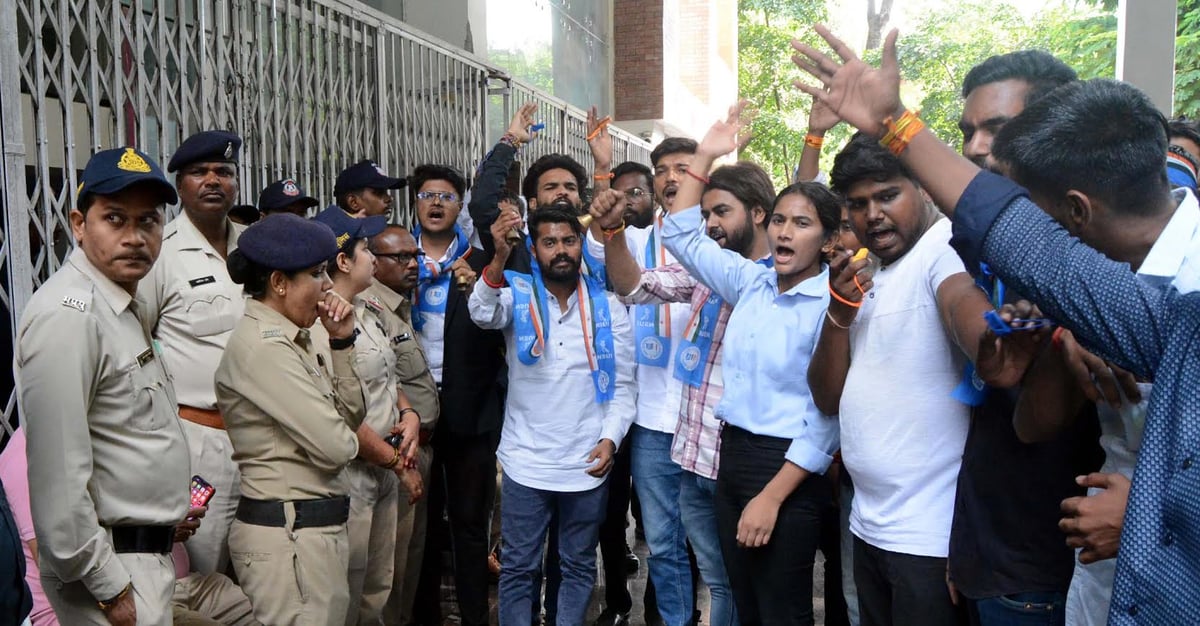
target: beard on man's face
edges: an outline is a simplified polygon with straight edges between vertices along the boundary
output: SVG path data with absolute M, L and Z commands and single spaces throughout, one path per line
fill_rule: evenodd
M 540 259 L 538 261 L 542 276 L 544 280 L 554 282 L 563 282 L 574 281 L 578 278 L 581 265 L 581 260 L 568 254 L 564 253 L 556 256 L 547 263 L 543 263 Z

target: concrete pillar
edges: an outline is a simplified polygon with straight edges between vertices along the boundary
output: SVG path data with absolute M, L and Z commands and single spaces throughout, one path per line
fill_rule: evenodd
M 1118 30 L 1116 72 L 1117 78 L 1131 83 L 1145 92 L 1165 115 L 1172 115 L 1173 107 L 1175 40 L 1177 12 L 1177 0 L 1120 0 L 1118 7 Z

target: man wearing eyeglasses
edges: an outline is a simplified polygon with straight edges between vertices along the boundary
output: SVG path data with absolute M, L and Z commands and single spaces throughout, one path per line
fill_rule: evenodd
M 375 279 L 363 296 L 368 306 L 378 313 L 396 356 L 397 377 L 412 407 L 418 412 L 421 433 L 417 461 L 423 484 L 429 489 L 433 450 L 430 440 L 441 413 L 437 385 L 430 371 L 425 352 L 411 323 L 412 318 L 411 301 L 407 295 L 412 293 L 418 282 L 420 254 L 416 241 L 406 228 L 396 225 L 391 225 L 369 241 L 370 249 L 376 258 Z M 401 498 L 399 503 L 393 588 L 383 615 L 388 624 L 407 624 L 411 622 L 412 610 L 425 551 L 428 497 L 410 504 L 407 498 Z
M 654 217 L 655 200 L 653 195 L 654 187 L 654 176 L 650 169 L 641 163 L 627 161 L 616 166 L 613 170 L 612 188 L 625 194 L 626 202 L 623 217 L 627 227 L 638 228 L 646 228 L 652 224 Z
M 467 235 L 457 223 L 466 187 L 465 179 L 449 166 L 426 164 L 417 167 L 409 177 L 410 200 L 415 209 L 418 224 L 412 231 L 422 257 L 417 259 L 417 283 L 412 292 L 414 325 L 440 393 L 441 411 L 433 441 L 434 459 L 429 483 L 428 524 L 440 523 L 443 502 L 448 514 L 454 553 L 456 589 L 463 624 L 488 624 L 488 582 L 489 520 L 496 489 L 496 453 L 503 416 L 505 374 L 503 356 L 504 339 L 501 331 L 480 329 L 470 319 L 466 300 L 479 273 L 489 260 L 483 250 L 472 248 Z M 431 599 L 414 608 L 415 623 L 441 623 L 438 614 L 439 559 L 429 558 L 420 577 L 430 586 L 427 593 L 418 591 L 417 597 Z M 441 549 L 434 532 L 429 532 L 426 550 L 432 557 Z

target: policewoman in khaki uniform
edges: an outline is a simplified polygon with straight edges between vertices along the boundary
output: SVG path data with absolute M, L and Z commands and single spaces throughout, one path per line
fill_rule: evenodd
M 175 575 L 170 554 L 175 525 L 188 514 L 190 469 L 185 437 L 175 412 L 175 397 L 161 357 L 149 335 L 144 302 L 135 296 L 138 282 L 149 272 L 162 247 L 163 204 L 176 202 L 176 193 L 153 160 L 131 147 L 97 152 L 84 169 L 76 207 L 68 216 L 78 247 L 30 299 L 18 330 L 15 365 L 23 427 L 26 431 L 31 509 L 39 550 L 39 562 L 45 594 L 62 624 L 170 625 Z
M 366 418 L 358 430 L 359 456 L 346 469 L 352 490 L 349 529 L 351 551 L 349 573 L 350 605 L 345 624 L 379 624 L 382 612 L 393 587 L 394 556 L 399 498 L 410 500 L 420 497 L 422 488 L 418 469 L 408 467 L 410 460 L 414 465 L 420 420 L 399 385 L 395 369 L 396 358 L 377 309 L 370 307 L 361 295 L 371 283 L 376 260 L 367 246 L 367 238 L 379 234 L 386 225 L 386 218 L 379 216 L 356 219 L 335 205 L 316 215 L 315 220 L 329 226 L 337 238 L 338 254 L 328 262 L 335 293 L 354 303 L 359 334 L 354 348 L 356 369 L 362 378 L 367 406 Z M 383 439 L 392 434 L 403 438 L 394 446 Z
M 234 250 L 243 228 L 226 217 L 238 194 L 237 164 L 242 141 L 236 134 L 219 130 L 197 132 L 180 144 L 168 164 L 168 172 L 174 172 L 182 212 L 164 227 L 162 253 L 151 272 L 139 285 L 139 294 L 146 299 L 148 320 L 172 377 L 191 457 L 192 470 L 216 488 L 201 526 L 185 545 L 194 571 L 206 574 L 226 571 L 228 563 L 227 537 L 238 500 L 238 471 L 232 459 L 233 450 L 217 405 L 213 377 L 227 342 L 244 308 L 243 288 L 232 281 L 226 268 L 226 256 Z
M 365 413 L 364 393 L 353 363 L 356 338 L 353 305 L 333 292 L 325 262 L 337 253 L 336 237 L 327 226 L 288 214 L 270 215 L 246 229 L 228 263 L 231 277 L 251 296 L 227 346 L 216 373 L 216 393 L 241 475 L 241 497 L 229 536 L 230 556 L 239 581 L 251 601 L 256 619 L 270 626 L 343 624 L 349 603 L 347 576 L 349 547 L 346 524 L 349 512 L 349 485 L 343 469 L 359 453 L 356 433 Z

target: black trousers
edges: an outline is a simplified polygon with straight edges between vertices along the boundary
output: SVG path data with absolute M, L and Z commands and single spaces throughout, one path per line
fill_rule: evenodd
M 426 486 L 429 499 L 426 549 L 414 610 L 414 621 L 419 624 L 442 624 L 440 598 L 442 554 L 448 538 L 453 554 L 455 584 L 461 623 L 467 626 L 486 626 L 489 622 L 489 573 L 487 568 L 490 534 L 490 519 L 496 494 L 496 450 L 499 440 L 499 432 L 470 436 L 458 435 L 439 431 L 433 442 L 435 452 L 431 475 L 431 484 Z M 443 524 L 443 510 L 449 526 Z
M 740 622 L 746 626 L 765 624 L 773 626 L 791 624 L 810 626 L 814 623 L 812 592 L 815 554 L 821 537 L 822 519 L 832 499 L 832 491 L 828 479 L 822 475 L 810 475 L 780 506 L 775 526 L 768 545 L 757 548 L 738 547 L 736 540 L 737 525 L 744 508 L 764 488 L 783 466 L 790 440 L 753 434 L 727 424 L 722 431 L 720 463 L 715 500 L 719 537 L 725 564 Z
M 942 558 L 918 556 L 887 551 L 873 546 L 855 536 L 854 541 L 854 574 L 859 600 L 861 626 L 965 626 L 967 622 L 965 607 L 956 607 L 951 601 L 945 580 L 947 559 Z

